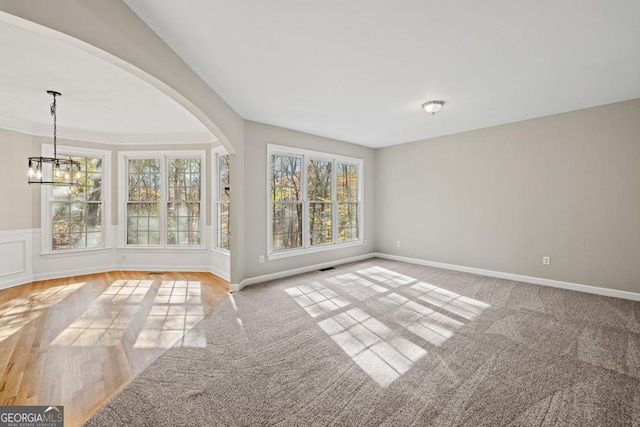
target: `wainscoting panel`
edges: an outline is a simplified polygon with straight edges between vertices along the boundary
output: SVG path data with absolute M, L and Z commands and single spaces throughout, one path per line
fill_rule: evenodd
M 0 242 L 0 277 L 22 273 L 26 272 L 26 242 L 23 240 L 17 240 L 11 241 Z
M 32 276 L 32 259 L 31 255 L 34 236 L 33 230 L 13 230 L 9 231 L 0 231 L 0 289 L 12 286 L 16 284 L 23 283 Z
M 230 253 L 221 251 L 215 249 L 211 249 L 211 272 L 216 275 L 228 281 L 230 280 Z

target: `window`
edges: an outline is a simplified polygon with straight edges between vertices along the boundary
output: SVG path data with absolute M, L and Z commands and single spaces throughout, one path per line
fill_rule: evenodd
M 109 231 L 110 217 L 109 207 L 110 195 L 109 191 L 102 191 L 110 188 L 111 152 L 107 150 L 93 149 L 68 146 L 58 146 L 57 155 L 61 157 L 69 157 L 81 164 L 78 179 L 79 186 L 42 186 L 41 197 L 41 246 L 43 254 L 61 254 L 67 252 L 103 249 L 108 241 L 106 233 Z M 42 155 L 53 157 L 53 146 L 49 144 L 42 144 Z
M 80 171 L 78 180 L 79 186 L 52 186 L 50 200 L 51 224 L 51 251 L 74 249 L 98 248 L 103 247 L 103 210 L 102 183 L 103 157 L 72 156 L 71 158 L 80 163 Z
M 361 202 L 361 184 L 362 160 L 323 153 L 278 146 L 268 145 L 269 199 L 268 214 L 270 225 L 268 229 L 269 256 L 283 256 L 316 250 L 329 249 L 341 244 L 362 242 Z
M 230 204 L 229 193 L 230 189 L 229 166 L 229 155 L 217 154 L 217 182 L 216 205 L 217 231 L 217 237 L 216 248 L 227 251 L 230 249 L 230 221 L 229 223 Z
M 121 181 L 121 192 L 125 195 L 124 206 L 124 215 L 126 219 L 125 244 L 129 246 L 159 247 L 170 246 L 201 247 L 204 215 L 202 199 L 203 192 L 202 181 L 204 157 L 203 152 L 175 152 L 171 154 L 147 153 L 121 153 L 120 165 L 125 172 L 126 178 Z
M 127 216 L 127 244 L 134 245 L 160 245 L 160 169 L 160 159 L 128 159 L 128 187 Z
M 168 159 L 168 189 L 169 193 L 167 207 L 167 245 L 185 245 L 189 246 L 200 245 L 200 207 L 201 187 L 200 183 L 201 175 L 200 171 L 201 165 L 200 159 L 192 158 L 188 159 Z

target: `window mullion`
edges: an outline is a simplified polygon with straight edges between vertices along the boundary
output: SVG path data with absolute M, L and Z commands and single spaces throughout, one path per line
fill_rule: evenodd
M 303 220 L 302 221 L 302 239 L 303 237 L 302 246 L 304 248 L 310 247 L 309 224 L 309 208 L 310 208 L 308 199 L 307 184 L 307 178 L 308 159 L 306 155 L 303 155 L 301 160 L 301 181 L 302 215 Z
M 337 168 L 337 162 L 335 158 L 332 161 L 332 218 L 332 243 L 338 243 L 338 212 L 337 189 L 337 179 L 338 175 Z
M 159 158 L 160 162 L 160 187 L 159 213 L 160 221 L 160 247 L 167 247 L 167 223 L 168 192 L 167 188 L 168 184 L 168 177 L 169 173 L 168 168 L 168 164 L 166 156 L 162 156 Z

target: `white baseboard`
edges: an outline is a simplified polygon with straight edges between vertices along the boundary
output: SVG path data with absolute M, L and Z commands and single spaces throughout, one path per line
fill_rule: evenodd
M 248 278 L 243 280 L 238 284 L 230 284 L 230 292 L 238 292 L 246 286 L 282 278 L 326 268 L 348 263 L 368 259 L 374 257 L 374 253 L 367 254 L 321 263 L 284 271 Z
M 486 276 L 540 285 L 583 292 L 600 295 L 631 300 L 640 301 L 640 293 L 619 290 L 575 283 L 515 274 L 464 266 L 437 262 L 381 253 L 375 253 L 373 256 L 386 259 L 450 270 L 465 272 Z
M 142 264 L 140 265 L 122 265 L 114 266 L 111 270 L 126 271 L 138 271 L 161 272 L 209 272 L 212 268 L 209 266 L 205 266 L 199 265 L 194 266 L 174 265 L 152 265 Z
M 2 281 L 0 281 L 0 290 L 17 286 L 34 281 L 31 275 L 20 275 L 20 276 L 12 278 L 13 279 L 6 279 Z
M 213 267 L 210 267 L 209 270 L 211 273 L 227 281 L 228 282 L 230 281 L 230 277 L 229 273 Z
M 33 275 L 28 282 L 22 282 L 25 283 L 37 281 L 54 279 L 72 277 L 82 275 L 100 273 L 119 270 L 118 266 L 113 265 L 109 266 L 92 267 L 70 270 L 52 272 L 37 274 Z

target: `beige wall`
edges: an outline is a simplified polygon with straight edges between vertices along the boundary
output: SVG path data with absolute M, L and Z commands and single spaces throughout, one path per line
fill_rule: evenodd
M 40 191 L 38 185 L 28 185 L 27 180 L 27 157 L 40 155 L 40 146 L 34 140 L 33 136 L 0 128 L 0 151 L 2 155 L 2 167 L 0 167 L 0 182 L 4 183 L 0 187 L 0 231 L 30 229 L 39 226 L 40 220 Z M 37 212 L 32 208 L 37 203 Z
M 319 151 L 364 159 L 364 217 L 365 239 L 373 238 L 374 214 L 374 202 L 375 198 L 373 182 L 376 168 L 373 149 L 278 127 L 247 121 L 245 129 L 245 169 L 246 177 L 244 218 L 246 235 L 245 248 L 245 278 L 249 278 L 341 259 L 372 252 L 374 245 L 359 246 L 274 260 L 265 260 L 265 264 L 259 264 L 258 260 L 260 255 L 266 256 L 267 246 L 267 210 L 267 147 L 268 143 Z M 231 181 L 232 206 L 234 183 Z M 232 247 L 232 256 L 235 256 L 235 251 Z
M 640 99 L 381 149 L 376 151 L 376 249 L 380 252 L 433 261 L 636 292 L 640 292 L 640 130 Z M 551 256 L 551 266 L 542 265 L 542 256 Z

